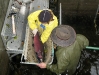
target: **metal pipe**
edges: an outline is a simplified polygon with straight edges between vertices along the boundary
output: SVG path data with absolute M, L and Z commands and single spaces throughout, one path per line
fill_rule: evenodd
M 95 47 L 87 46 L 86 49 L 90 49 L 99 50 L 99 47 Z
M 36 63 L 24 62 L 19 62 L 22 64 L 27 64 L 36 65 L 40 63 Z
M 12 26 L 13 36 L 11 37 L 15 37 L 16 35 L 15 23 L 15 18 L 13 14 L 12 17 Z
M 62 23 L 62 13 L 61 2 L 60 4 L 60 9 L 59 18 L 60 22 L 59 20 L 59 25 L 63 24 Z

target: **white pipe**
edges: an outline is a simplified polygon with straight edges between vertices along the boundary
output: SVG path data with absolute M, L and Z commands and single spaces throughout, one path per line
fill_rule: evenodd
M 27 4 L 23 3 L 20 9 L 20 13 L 24 16 L 26 12 L 26 5 Z
M 62 13 L 61 2 L 60 4 L 60 9 L 59 18 L 60 22 L 59 20 L 59 25 L 63 24 L 62 23 Z
M 14 15 L 12 15 L 12 26 L 13 34 L 16 34 L 15 27 Z

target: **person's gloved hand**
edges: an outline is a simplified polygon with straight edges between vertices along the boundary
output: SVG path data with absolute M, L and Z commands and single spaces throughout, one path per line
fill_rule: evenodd
M 31 32 L 35 35 L 34 36 L 37 34 L 38 30 L 39 29 L 35 29 Z
M 43 63 L 38 63 L 37 66 L 41 68 L 46 68 L 46 63 L 42 62 Z

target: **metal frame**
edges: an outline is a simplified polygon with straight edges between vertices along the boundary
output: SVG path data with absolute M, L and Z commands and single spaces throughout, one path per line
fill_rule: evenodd
M 17 1 L 13 0 L 10 0 L 9 3 L 6 15 L 3 26 L 1 34 L 2 39 L 7 52 L 10 58 L 11 57 L 12 57 L 18 54 L 22 54 L 23 49 L 23 45 L 25 38 L 26 27 L 27 21 L 27 17 L 29 13 L 29 9 L 27 8 L 29 8 L 29 4 L 23 3 L 22 2 L 24 1 L 20 0 L 18 1 L 22 3 L 22 5 L 20 5 Z M 12 29 L 13 31 L 12 26 L 12 19 L 10 14 L 12 13 L 15 13 L 15 17 L 14 15 L 15 21 L 14 19 L 15 23 L 16 34 L 14 37 L 13 34 Z M 21 12 L 24 11 L 24 13 Z M 13 10 L 12 8 L 13 6 Z

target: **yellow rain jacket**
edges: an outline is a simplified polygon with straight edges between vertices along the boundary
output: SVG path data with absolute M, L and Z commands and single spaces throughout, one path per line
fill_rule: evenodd
M 40 38 L 41 38 L 42 43 L 45 43 L 48 39 L 53 29 L 57 26 L 58 26 L 58 22 L 57 18 L 53 13 L 53 18 L 54 20 L 49 22 L 49 24 L 45 24 L 44 27 L 45 25 L 45 29 L 44 29 L 40 26 L 41 24 L 40 20 L 39 22 L 38 16 L 42 10 L 37 10 L 39 11 L 36 11 L 32 13 L 28 16 L 28 20 L 29 26 L 32 30 L 37 29 L 38 29 L 39 32 L 41 36 Z

